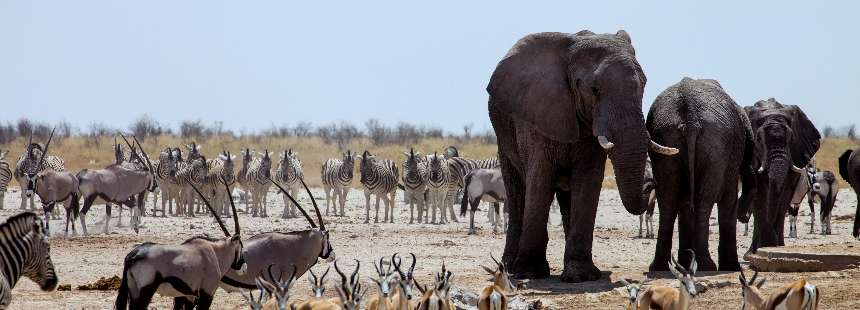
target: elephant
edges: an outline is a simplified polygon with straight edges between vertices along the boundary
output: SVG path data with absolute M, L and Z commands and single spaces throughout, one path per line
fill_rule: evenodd
M 736 249 L 736 238 L 738 187 L 741 171 L 751 159 L 753 144 L 753 135 L 750 122 L 745 112 L 726 92 L 718 81 L 710 79 L 694 79 L 685 76 L 681 81 L 669 87 L 657 96 L 647 116 L 646 126 L 653 140 L 664 145 L 678 146 L 680 153 L 675 156 L 662 156 L 653 151 L 649 153 L 652 160 L 660 216 L 655 254 L 649 268 L 652 272 L 669 270 L 675 219 L 678 219 L 679 260 L 682 265 L 690 265 L 690 252 L 698 253 L 695 258 L 700 270 L 740 270 Z M 718 268 L 709 254 L 709 222 L 714 204 L 717 204 L 719 231 Z
M 514 45 L 498 64 L 487 86 L 489 116 L 497 138 L 499 156 L 510 212 L 503 261 L 516 278 L 546 278 L 551 271 L 546 256 L 548 240 L 547 226 L 550 207 L 554 194 L 560 206 L 565 236 L 564 267 L 561 278 L 565 282 L 593 281 L 601 278 L 601 271 L 593 264 L 592 253 L 593 230 L 607 155 L 612 162 L 622 203 L 627 211 L 635 215 L 642 214 L 647 206 L 647 198 L 642 195 L 645 160 L 648 148 L 661 148 L 668 152 L 673 150 L 651 143 L 645 127 L 641 101 L 647 77 L 636 59 L 630 36 L 623 29 L 614 34 L 598 34 L 585 30 L 576 33 L 538 33 L 525 36 Z
M 851 186 L 857 196 L 860 197 L 860 148 L 852 150 L 850 149 L 845 151 L 839 158 L 839 173 L 842 178 L 848 182 L 849 186 Z M 853 237 L 860 238 L 860 201 L 856 207 L 856 208 L 852 232 Z
M 797 183 L 805 170 L 801 168 L 808 165 L 820 146 L 820 133 L 800 108 L 794 105 L 783 105 L 772 97 L 744 108 L 752 125 L 754 136 L 753 154 L 750 166 L 742 169 L 741 179 L 743 187 L 737 214 L 740 222 L 748 222 L 747 212 L 751 209 L 754 216 L 753 237 L 748 253 L 754 253 L 759 247 L 783 246 L 785 217 Z

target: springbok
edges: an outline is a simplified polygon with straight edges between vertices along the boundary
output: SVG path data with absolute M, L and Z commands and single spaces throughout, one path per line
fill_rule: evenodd
M 504 228 L 506 228 L 507 216 L 505 211 L 500 213 L 500 202 L 504 202 L 506 198 L 506 194 L 502 174 L 500 169 L 475 169 L 468 173 L 464 178 L 464 189 L 460 211 L 460 217 L 465 216 L 468 206 L 471 205 L 470 216 L 469 234 L 474 236 L 475 232 L 474 217 L 479 205 L 482 200 L 492 203 L 492 208 L 488 210 L 488 214 L 495 215 L 493 223 L 493 231 L 497 233 L 498 224 L 501 221 Z M 501 220 L 502 213 L 504 213 L 505 220 Z
M 216 239 L 204 236 L 190 238 L 180 245 L 170 245 L 150 243 L 148 242 L 137 246 L 125 257 L 121 282 L 115 305 L 116 309 L 147 309 L 155 292 L 165 296 L 174 297 L 174 305 L 178 310 L 183 307 L 192 308 L 195 304 L 198 309 L 209 309 L 221 277 L 229 270 L 246 271 L 247 267 L 245 263 L 238 216 L 235 206 L 230 198 L 235 231 L 232 236 L 218 214 L 199 190 L 192 185 L 193 189 L 200 197 L 217 222 L 226 238 Z M 226 181 L 222 180 L 225 190 L 229 188 Z
M 316 264 L 319 258 L 331 261 L 335 259 L 335 253 L 331 245 L 329 233 L 326 229 L 321 213 L 315 199 L 303 179 L 299 179 L 310 199 L 316 212 L 319 227 L 295 199 L 277 183 L 270 180 L 276 187 L 287 193 L 287 197 L 296 205 L 300 212 L 310 224 L 311 228 L 306 230 L 282 233 L 283 232 L 267 232 L 258 234 L 246 240 L 244 244 L 244 254 L 248 267 L 248 272 L 243 274 L 229 269 L 221 280 L 221 288 L 229 292 L 234 292 L 241 288 L 248 289 L 255 289 L 255 275 L 259 275 L 268 265 L 275 264 L 279 272 L 284 272 L 281 266 L 295 265 L 298 269 L 295 277 L 300 277 L 310 268 Z
M 295 278 L 296 266 L 294 265 L 290 276 L 285 282 L 282 278 L 282 273 L 276 279 L 271 271 L 272 264 L 268 269 L 271 282 L 267 281 L 259 276 L 257 279 L 257 285 L 263 287 L 271 297 L 267 302 L 262 305 L 262 310 L 286 310 L 289 304 L 288 302 L 290 297 L 289 292 L 294 282 Z
M 314 309 L 313 305 L 319 303 L 324 300 L 323 295 L 325 288 L 325 276 L 330 272 L 330 267 L 327 267 L 324 273 L 319 277 L 314 273 L 313 269 L 307 269 L 310 273 L 310 277 L 308 279 L 311 285 L 312 292 L 312 296 L 304 300 L 298 300 L 291 303 L 290 308 L 294 310 L 299 309 L 308 309 L 306 310 Z
M 143 207 L 144 191 L 154 191 L 156 184 L 153 169 L 148 157 L 137 139 L 133 137 L 140 153 L 134 152 L 133 155 L 145 160 L 146 165 L 137 165 L 135 169 L 129 169 L 129 166 L 112 164 L 103 169 L 84 169 L 76 175 L 79 182 L 78 190 L 84 202 L 80 212 L 80 220 L 84 235 L 88 234 L 86 223 L 86 214 L 98 197 L 109 203 L 124 204 L 133 209 L 137 214 L 132 216 L 133 227 L 136 233 L 139 229 L 140 213 L 143 209 L 133 208 L 136 206 Z M 110 208 L 106 208 L 104 233 L 109 234 Z M 126 141 L 131 149 L 131 144 Z
M 380 258 L 378 266 L 374 261 L 374 266 L 377 273 L 376 277 L 370 279 L 376 284 L 378 290 L 377 294 L 369 299 L 367 307 L 368 310 L 392 310 L 396 308 L 393 300 L 392 287 L 396 287 L 398 283 L 397 279 L 392 271 L 393 263 L 393 257 L 392 262 L 388 262 L 388 268 L 384 269 L 384 258 Z
M 394 265 L 394 269 L 398 274 L 397 284 L 393 298 L 396 309 L 413 309 L 414 307 L 413 302 L 414 294 L 415 280 L 413 275 L 415 266 L 417 261 L 415 254 L 411 252 L 412 262 L 410 268 L 405 273 L 401 268 L 401 260 L 396 253 L 392 257 L 392 264 Z
M 358 281 L 357 275 L 361 264 L 356 259 L 356 269 L 349 278 L 339 269 L 336 259 L 334 263 L 336 272 L 341 276 L 341 285 L 335 287 L 339 297 L 327 299 L 317 298 L 297 304 L 291 305 L 291 309 L 296 310 L 358 310 L 366 292 Z
M 478 301 L 478 310 L 497 310 L 508 309 L 508 301 L 507 294 L 515 292 L 516 288 L 510 278 L 510 275 L 507 271 L 504 265 L 500 262 L 491 254 L 491 257 L 496 265 L 495 269 L 484 266 L 480 266 L 493 277 L 489 279 L 493 282 L 481 291 Z
M 678 289 L 666 286 L 651 286 L 643 292 L 638 302 L 638 309 L 647 309 L 656 308 L 661 309 L 682 310 L 689 309 L 690 303 L 697 293 L 694 276 L 697 268 L 697 263 L 695 259 L 695 254 L 692 250 L 688 250 L 692 253 L 692 258 L 689 271 L 678 263 L 673 256 L 669 263 L 669 268 L 673 275 L 678 279 L 680 286 Z
M 433 309 L 438 310 L 452 310 L 456 309 L 452 299 L 451 299 L 449 294 L 450 290 L 450 280 L 454 274 L 450 271 L 447 270 L 443 261 L 442 268 L 442 272 L 436 274 L 434 287 L 429 289 L 420 285 L 415 281 L 416 286 L 422 294 L 422 298 L 421 299 L 416 307 L 417 310 L 429 310 Z
M 639 294 L 642 289 L 643 283 L 634 282 L 632 284 L 625 279 L 621 278 L 620 281 L 625 287 L 625 292 L 627 292 L 623 295 L 627 298 L 628 302 L 626 309 L 629 310 L 637 310 L 637 302 Z
M 754 271 L 753 277 L 747 282 L 744 272 L 742 270 L 738 278 L 742 286 L 742 297 L 743 299 L 742 310 L 751 309 L 765 309 L 770 310 L 774 309 L 809 310 L 817 310 L 819 301 L 819 293 L 818 288 L 805 280 L 801 279 L 782 287 L 769 296 L 764 296 L 760 290 L 766 279 L 762 278 L 758 283 L 754 283 L 758 275 L 758 271 Z

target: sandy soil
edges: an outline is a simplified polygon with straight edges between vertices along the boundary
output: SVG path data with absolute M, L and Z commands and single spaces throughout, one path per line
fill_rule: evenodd
M 490 263 L 489 252 L 501 254 L 504 244 L 504 235 L 493 233 L 483 212 L 476 216 L 477 225 L 481 228 L 476 236 L 467 236 L 465 223 L 444 225 L 408 224 L 409 210 L 398 197 L 396 224 L 364 224 L 364 198 L 360 191 L 350 192 L 347 217 L 326 217 L 339 259 L 360 259 L 364 265 L 361 271 L 365 283 L 372 285 L 367 278 L 374 272 L 370 262 L 384 255 L 389 256 L 395 251 L 402 253 L 414 252 L 419 258 L 415 273 L 421 283 L 429 283 L 443 260 L 455 274 L 454 285 L 470 291 L 477 291 L 484 286 L 486 277 L 477 264 Z M 561 283 L 558 278 L 562 268 L 563 238 L 559 213 L 551 214 L 549 260 L 554 276 L 548 279 L 531 281 L 521 293 L 529 300 L 540 299 L 544 306 L 553 309 L 618 309 L 625 303 L 619 277 L 643 279 L 654 250 L 655 240 L 637 238 L 638 219 L 625 212 L 615 190 L 604 190 L 601 196 L 594 242 L 594 260 L 605 276 L 598 281 L 576 284 Z M 62 284 L 78 285 L 93 282 L 100 277 L 121 274 L 123 258 L 134 245 L 145 241 L 177 243 L 200 233 L 221 234 L 211 218 L 160 218 L 144 217 L 145 227 L 136 235 L 127 227 L 114 228 L 115 218 L 111 226 L 112 234 L 83 237 L 63 238 L 61 234 L 51 238 L 52 256 Z M 860 309 L 859 284 L 855 280 L 860 274 L 860 268 L 842 271 L 806 273 L 766 273 L 765 292 L 804 276 L 822 290 L 822 309 Z M 12 309 L 112 309 L 115 291 L 66 291 L 42 292 L 30 280 L 22 280 L 14 290 Z M 839 197 L 834 214 L 833 235 L 808 234 L 808 226 L 799 226 L 799 239 L 786 239 L 787 244 L 813 248 L 821 244 L 849 246 L 857 245 L 849 234 L 856 198 L 853 193 L 843 190 Z M 703 289 L 693 303 L 694 308 L 714 309 L 739 307 L 741 299 L 736 274 L 726 273 L 698 274 Z M 287 231 L 307 228 L 305 219 L 279 219 L 283 198 L 269 194 L 271 218 L 241 217 L 244 236 L 274 230 Z M 220 291 L 215 296 L 215 309 L 243 309 L 243 299 L 238 293 L 230 294 Z M 88 216 L 90 233 L 102 233 L 104 207 L 95 207 Z M 6 209 L 0 212 L 0 219 L 18 212 L 19 192 L 11 192 L 6 195 Z M 742 226 L 738 227 L 738 254 L 744 254 L 751 239 L 742 235 Z M 301 279 L 293 296 L 303 296 L 309 294 L 308 281 Z M 153 308 L 170 308 L 172 300 L 156 295 Z M 716 257 L 716 218 L 712 219 L 711 254 Z M 676 285 L 677 281 L 666 278 L 667 274 L 651 283 Z M 803 206 L 799 223 L 808 223 L 808 207 Z M 59 231 L 63 221 L 55 220 L 51 223 L 54 233 Z M 316 269 L 325 269 L 323 261 Z M 333 295 L 334 291 L 330 289 L 325 294 Z

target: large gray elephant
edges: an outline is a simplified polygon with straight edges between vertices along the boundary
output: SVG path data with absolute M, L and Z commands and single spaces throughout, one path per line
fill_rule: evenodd
M 784 105 L 771 98 L 759 101 L 745 109 L 753 128 L 755 145 L 750 167 L 742 169 L 742 192 L 738 212 L 738 219 L 747 223 L 750 207 L 754 216 L 754 233 L 749 251 L 754 253 L 759 247 L 776 246 L 784 246 L 784 229 L 785 217 L 797 183 L 806 166 L 820 147 L 820 133 L 799 107 L 792 105 Z
M 839 173 L 841 177 L 847 181 L 854 191 L 857 197 L 860 197 L 860 148 L 853 150 L 846 150 L 839 158 Z M 860 200 L 858 200 L 855 213 L 853 229 L 852 230 L 852 235 L 856 238 L 860 237 Z
M 680 153 L 676 156 L 667 156 L 651 153 L 660 217 L 655 254 L 649 270 L 669 270 L 667 262 L 671 259 L 672 237 L 676 217 L 678 218 L 679 260 L 681 265 L 690 265 L 690 252 L 697 252 L 696 259 L 700 270 L 716 270 L 717 266 L 709 255 L 709 222 L 714 204 L 718 205 L 719 238 L 718 255 L 720 270 L 740 271 L 736 249 L 736 236 L 738 184 L 742 167 L 749 166 L 753 145 L 753 136 L 750 123 L 743 109 L 728 95 L 717 81 L 708 79 L 693 79 L 686 77 L 679 82 L 669 87 L 656 98 L 648 114 L 647 127 L 652 139 L 664 145 L 679 147 Z
M 489 115 L 498 139 L 499 154 L 510 210 L 508 230 L 503 261 L 518 278 L 546 278 L 550 271 L 546 256 L 548 239 L 547 222 L 554 193 L 559 202 L 566 239 L 562 280 L 567 282 L 596 281 L 602 274 L 592 261 L 592 242 L 598 198 L 602 183 L 607 152 L 612 161 L 622 202 L 627 211 L 639 215 L 647 208 L 647 198 L 642 195 L 645 160 L 650 141 L 645 126 L 641 103 L 646 77 L 636 59 L 629 35 L 623 30 L 613 34 L 597 34 L 584 30 L 575 34 L 559 33 L 541 33 L 529 35 L 518 41 L 497 65 L 487 88 L 489 95 Z

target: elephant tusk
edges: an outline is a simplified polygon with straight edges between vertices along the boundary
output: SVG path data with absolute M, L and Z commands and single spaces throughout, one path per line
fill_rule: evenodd
M 765 170 L 763 164 L 762 167 L 761 165 L 757 171 L 759 173 L 763 173 L 764 171 Z
M 797 167 L 792 164 L 791 167 L 792 170 L 797 173 L 804 173 L 805 171 L 804 169 Z
M 601 147 L 605 149 L 607 151 L 611 150 L 614 146 L 614 143 L 610 142 L 606 137 L 601 135 L 602 136 L 598 136 L 598 142 L 600 143 Z
M 670 147 L 663 146 L 659 144 L 652 140 L 650 142 L 650 148 L 655 152 L 662 155 L 671 156 L 675 155 L 679 153 L 679 149 Z

